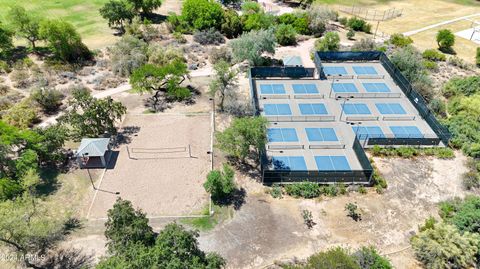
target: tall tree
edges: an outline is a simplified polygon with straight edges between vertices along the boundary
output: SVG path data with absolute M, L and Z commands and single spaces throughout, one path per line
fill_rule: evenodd
M 224 12 L 222 7 L 217 1 L 213 0 L 184 0 L 182 8 L 182 16 L 185 21 L 196 30 L 206 30 L 212 28 L 220 30 L 224 17 Z
M 10 200 L 0 203 L 0 242 L 14 251 L 23 259 L 24 264 L 28 267 L 41 268 L 35 265 L 36 261 L 29 259 L 34 255 L 45 252 L 62 238 L 65 233 L 64 224 L 66 220 L 63 216 L 56 214 L 43 203 L 39 203 L 39 201 L 33 202 L 31 196 L 27 194 L 14 200 Z
M 173 268 L 220 269 L 225 265 L 225 261 L 222 257 L 215 253 L 205 253 L 199 248 L 197 238 L 199 236 L 197 232 L 187 230 L 183 227 L 175 223 L 168 224 L 158 235 L 152 232 L 152 228 L 148 226 L 148 220 L 142 212 L 138 210 L 134 210 L 130 202 L 119 199 L 112 210 L 109 210 L 106 235 L 109 240 L 108 244 L 110 256 L 106 257 L 97 265 L 96 269 L 127 268 Z
M 65 123 L 72 128 L 71 132 L 74 139 L 80 139 L 84 137 L 96 137 L 106 134 L 104 133 L 116 134 L 117 130 L 115 123 L 121 119 L 126 112 L 126 107 L 120 102 L 115 101 L 110 97 L 99 99 L 92 97 L 87 90 L 75 90 L 72 97 L 68 104 L 73 108 L 60 118 L 60 122 Z
M 12 49 L 13 47 L 13 43 L 12 38 L 14 34 L 15 33 L 8 29 L 0 22 L 0 57 L 1 55 L 1 54 L 6 52 Z
M 220 111 L 224 111 L 224 104 L 225 98 L 227 93 L 235 88 L 237 80 L 236 77 L 238 72 L 229 66 L 231 65 L 222 60 L 214 65 L 215 74 L 214 78 L 210 84 L 209 89 L 210 87 L 210 94 L 215 98 L 218 93 L 220 100 L 219 105 Z
M 264 148 L 266 143 L 266 132 L 267 120 L 262 117 L 245 117 L 243 118 L 235 118 L 230 126 L 222 132 L 216 133 L 217 142 L 217 146 L 226 153 L 231 156 L 240 159 L 243 163 L 249 154 L 250 148 L 254 149 L 256 154 L 259 155 Z
M 18 37 L 25 38 L 30 44 L 33 50 L 35 50 L 37 41 L 40 40 L 40 35 L 39 31 L 40 27 L 40 19 L 31 13 L 28 13 L 23 7 L 19 6 L 14 6 L 8 11 L 7 17 L 15 32 Z
M 104 226 L 106 226 L 105 235 L 108 241 L 107 246 L 110 253 L 115 253 L 119 254 L 127 252 L 129 246 L 139 244 L 146 246 L 150 246 L 154 244 L 155 239 L 155 235 L 152 229 L 148 224 L 148 219 L 145 214 L 140 209 L 136 210 L 133 207 L 130 201 L 118 198 L 113 207 L 114 208 L 108 210 L 108 219 Z
M 133 5 L 129 2 L 125 0 L 110 0 L 109 2 L 105 3 L 103 7 L 99 11 L 102 17 L 108 21 L 109 27 L 119 27 L 122 32 L 124 32 L 125 23 L 131 22 L 135 15 L 134 9 Z
M 40 23 L 39 33 L 41 38 L 45 40 L 57 59 L 69 62 L 77 62 L 91 59 L 92 55 L 84 43 L 83 44 L 80 36 L 72 24 L 61 20 L 45 20 Z
M 183 100 L 191 96 L 191 92 L 187 88 L 180 86 L 188 76 L 188 72 L 186 64 L 180 59 L 176 59 L 171 62 L 162 66 L 150 64 L 147 64 L 135 70 L 130 77 L 130 83 L 135 91 L 141 93 L 154 93 L 153 98 L 153 106 L 154 110 L 160 109 L 159 104 L 161 95 L 164 94 L 168 100 Z

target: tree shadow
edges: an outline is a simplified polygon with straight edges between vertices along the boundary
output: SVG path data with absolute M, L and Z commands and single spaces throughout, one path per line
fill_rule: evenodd
M 457 54 L 455 50 L 454 51 L 453 47 L 446 48 L 442 47 L 443 48 L 439 48 L 439 52 L 440 51 L 446 54 L 455 55 Z
M 245 202 L 246 195 L 246 191 L 243 187 L 239 189 L 235 189 L 231 195 L 225 197 L 213 198 L 212 199 L 214 203 L 220 206 L 233 206 L 234 210 L 239 210 L 241 207 Z
M 247 162 L 243 162 L 239 161 L 235 158 L 228 156 L 227 155 L 227 160 L 235 169 L 239 171 L 243 174 L 253 179 L 258 182 L 262 181 L 261 180 L 261 172 L 259 167 L 251 164 Z
M 41 179 L 41 184 L 38 185 L 36 189 L 38 195 L 45 196 L 49 195 L 57 191 L 61 185 L 58 181 L 58 177 L 61 171 L 59 169 L 52 167 L 46 167 L 41 169 L 40 170 L 39 175 Z
M 68 248 L 63 248 L 54 250 L 49 252 L 46 257 L 43 261 L 40 266 L 41 268 L 60 269 L 73 269 L 92 268 L 94 259 L 92 254 L 86 254 L 80 249 L 70 247 Z
M 138 126 L 123 126 L 121 132 L 117 133 L 112 142 L 112 146 L 115 148 L 119 147 L 120 145 L 127 144 L 131 143 L 132 137 L 136 135 L 140 130 L 141 128 Z
M 168 16 L 163 15 L 155 13 L 149 13 L 147 14 L 143 14 L 142 17 L 145 18 L 154 24 L 160 24 L 164 22 L 168 19 Z

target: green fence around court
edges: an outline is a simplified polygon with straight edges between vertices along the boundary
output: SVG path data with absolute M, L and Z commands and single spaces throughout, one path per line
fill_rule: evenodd
M 333 62 L 356 61 L 379 61 L 402 91 L 407 97 L 418 111 L 421 116 L 444 144 L 444 145 L 448 145 L 451 135 L 447 128 L 440 123 L 438 121 L 428 107 L 425 100 L 413 87 L 405 77 L 393 64 L 383 52 L 377 51 L 369 51 L 365 52 L 316 52 L 314 59 L 315 65 L 319 73 L 319 79 L 326 79 L 326 76 L 323 71 L 323 62 Z M 394 144 L 391 140 L 389 143 L 393 145 Z

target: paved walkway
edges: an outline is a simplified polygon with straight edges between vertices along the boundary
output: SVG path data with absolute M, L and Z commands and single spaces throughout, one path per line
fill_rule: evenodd
M 454 19 L 448 20 L 438 23 L 427 26 L 416 30 L 405 32 L 404 31 L 403 35 L 408 36 L 414 35 L 421 32 L 435 28 L 441 26 L 453 23 L 459 21 L 471 18 L 480 16 L 480 13 L 474 13 L 476 14 L 466 15 L 468 16 L 459 17 Z

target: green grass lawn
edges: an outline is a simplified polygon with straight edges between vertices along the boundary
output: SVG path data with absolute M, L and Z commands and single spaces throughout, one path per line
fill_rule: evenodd
M 101 6 L 109 0 L 25 0 L 21 1 L 15 0 L 0 0 L 0 20 L 5 22 L 5 16 L 11 6 L 16 5 L 20 5 L 29 11 L 49 19 L 63 19 L 75 25 L 87 45 L 92 48 L 100 48 L 105 46 L 114 42 L 115 38 L 112 30 L 108 27 L 107 23 L 100 15 L 98 11 Z

